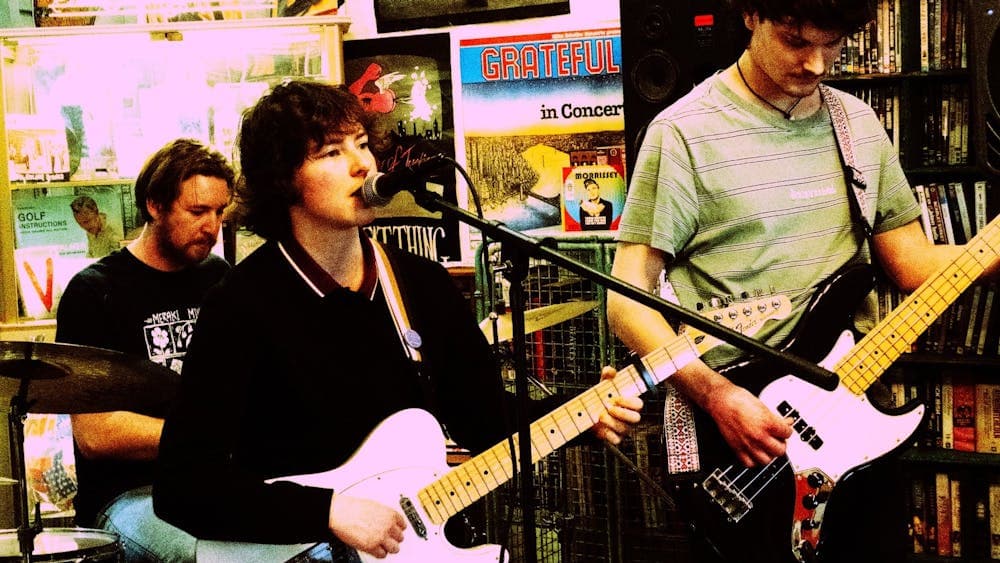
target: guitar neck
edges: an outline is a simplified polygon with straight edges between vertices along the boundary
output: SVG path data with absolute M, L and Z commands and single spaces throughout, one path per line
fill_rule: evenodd
M 638 396 L 650 388 L 640 372 L 634 365 L 619 370 L 615 378 L 604 380 L 541 418 L 530 425 L 532 459 L 534 463 L 561 447 L 596 424 L 600 416 L 612 406 L 616 398 Z M 503 441 L 455 468 L 419 492 L 418 497 L 432 522 L 442 524 L 449 518 L 512 478 L 514 471 L 509 441 Z M 680 336 L 664 347 L 644 356 L 642 360 L 654 385 L 665 380 L 686 364 L 698 357 L 703 350 L 688 336 Z M 512 440 L 514 451 L 519 452 L 519 435 L 514 433 Z
M 909 351 L 920 336 L 997 258 L 1000 253 L 1000 217 L 997 217 L 964 246 L 962 252 L 953 262 L 934 274 L 904 300 L 838 362 L 833 371 L 839 375 L 843 384 L 855 394 L 860 395 L 890 366 L 904 353 Z

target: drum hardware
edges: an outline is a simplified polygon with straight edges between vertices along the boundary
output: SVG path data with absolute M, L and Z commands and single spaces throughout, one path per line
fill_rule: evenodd
M 15 530 L 0 531 L 0 561 L 121 561 L 118 537 L 105 531 L 80 528 L 44 529 L 39 504 L 35 504 L 33 518 L 28 503 L 28 486 L 24 470 L 24 422 L 29 413 L 71 414 L 122 410 L 161 416 L 179 385 L 179 374 L 148 360 L 136 358 L 116 351 L 84 346 L 26 341 L 0 341 L 0 397 L 9 396 L 8 421 L 10 456 L 13 478 L 0 477 L 0 485 L 15 485 Z
M 596 308 L 600 302 L 594 300 L 585 301 L 569 301 L 526 310 L 524 314 L 524 333 L 529 334 L 553 326 L 584 314 Z M 480 327 L 490 344 L 494 344 L 494 332 L 498 342 L 509 341 L 513 336 L 511 312 L 500 313 L 492 313 L 480 323 Z

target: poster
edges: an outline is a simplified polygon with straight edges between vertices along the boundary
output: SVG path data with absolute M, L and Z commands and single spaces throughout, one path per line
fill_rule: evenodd
M 479 194 L 488 219 L 500 221 L 517 230 L 559 226 L 562 222 L 564 168 L 612 161 L 624 163 L 624 127 L 620 29 L 614 28 L 487 38 L 471 38 L 459 40 L 462 118 L 468 171 Z
M 42 188 L 13 190 L 11 195 L 14 219 L 15 248 L 50 246 L 57 248 L 59 256 L 86 256 L 88 252 L 88 233 L 75 217 L 72 205 L 80 198 L 88 198 L 93 201 L 104 220 L 120 238 L 124 239 L 123 192 L 119 186 L 101 186 L 73 189 Z
M 571 166 L 563 169 L 562 224 L 564 231 L 586 231 L 617 230 L 626 195 L 625 173 L 621 163 L 612 165 L 604 162 L 597 165 Z
M 369 142 L 380 172 L 390 172 L 398 168 L 415 166 L 438 154 L 455 158 L 451 86 L 450 39 L 447 33 L 348 41 L 344 43 L 345 83 L 371 113 L 373 121 L 369 129 Z M 387 207 L 379 208 L 378 219 L 366 229 L 374 239 L 440 262 L 462 261 L 460 230 L 456 220 L 420 207 L 409 192 L 400 192 Z M 447 201 L 457 204 L 455 173 L 453 167 L 446 166 L 427 177 L 433 190 Z
M 374 7 L 378 33 L 434 27 L 439 27 L 550 16 L 570 13 L 570 0 L 374 0 Z
M 30 319 L 43 319 L 54 318 L 63 290 L 74 275 L 99 257 L 119 247 L 124 237 L 124 228 L 135 223 L 124 219 L 123 200 L 132 193 L 129 186 L 83 186 L 75 188 L 24 188 L 11 191 L 13 211 L 15 244 L 14 259 L 22 317 Z M 96 214 L 80 214 L 80 223 L 72 207 L 85 199 L 91 201 L 98 209 Z M 83 218 L 97 219 L 99 215 L 102 223 L 97 235 L 88 235 L 86 228 L 94 229 L 97 223 L 89 222 Z

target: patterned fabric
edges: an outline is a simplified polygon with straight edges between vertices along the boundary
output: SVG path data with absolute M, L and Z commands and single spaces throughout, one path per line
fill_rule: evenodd
M 77 486 L 75 477 L 68 472 L 66 467 L 63 462 L 63 451 L 59 450 L 53 455 L 51 468 L 43 472 L 43 480 L 47 488 L 50 500 L 56 505 L 60 505 L 65 501 L 75 496 L 77 492 Z
M 668 473 L 672 475 L 699 471 L 701 467 L 698 449 L 697 432 L 694 417 L 693 408 L 689 400 L 672 385 L 668 383 L 665 387 L 664 430 Z

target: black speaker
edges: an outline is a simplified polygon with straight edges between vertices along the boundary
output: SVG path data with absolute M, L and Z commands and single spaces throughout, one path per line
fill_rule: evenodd
M 976 164 L 984 168 L 993 174 L 1000 174 L 1000 0 L 973 0 L 969 5 L 968 21 L 970 34 L 970 59 L 974 78 L 973 99 L 973 136 L 972 141 L 976 157 Z
M 627 172 L 630 176 L 647 124 L 663 109 L 689 91 L 697 82 L 733 62 L 743 48 L 747 36 L 743 31 L 742 21 L 725 7 L 726 0 L 620 0 L 624 116 Z

